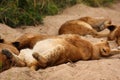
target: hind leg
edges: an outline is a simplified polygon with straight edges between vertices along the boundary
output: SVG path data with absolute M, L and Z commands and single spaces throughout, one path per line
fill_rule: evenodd
M 37 53 L 33 53 L 32 55 L 38 62 L 40 66 L 40 67 L 45 68 L 47 65 L 47 60 L 43 57 Z

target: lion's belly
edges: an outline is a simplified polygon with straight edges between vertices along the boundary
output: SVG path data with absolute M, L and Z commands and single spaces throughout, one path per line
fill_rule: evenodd
M 33 53 L 33 51 L 29 49 L 22 49 L 20 52 L 19 56 L 18 56 L 23 62 L 24 60 L 25 64 L 26 62 L 29 67 L 30 65 L 35 63 L 36 62 L 36 58 L 35 60 L 32 55 Z
M 33 49 L 33 52 L 36 52 L 43 56 L 49 54 L 49 51 L 53 50 L 54 48 L 60 45 L 60 44 L 57 43 L 56 40 L 52 39 L 48 39 L 46 40 L 40 41 L 37 43 L 36 44 Z

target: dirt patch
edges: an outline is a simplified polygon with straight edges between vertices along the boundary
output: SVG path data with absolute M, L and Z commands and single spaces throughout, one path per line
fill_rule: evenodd
M 16 30 L 11 28 L 8 26 L 4 24 L 0 24 L 0 37 L 5 39 L 7 41 L 11 41 L 16 40 L 14 39 L 21 35 L 21 33 Z
M 57 66 L 49 67 L 45 69 L 41 69 L 37 71 L 32 71 L 28 68 L 22 68 L 16 67 L 18 68 L 12 68 L 1 73 L 0 74 L 0 80 L 120 80 L 120 68 L 119 70 L 120 62 L 119 64 L 120 58 L 119 60 L 120 56 L 119 54 L 109 59 L 105 59 L 86 61 L 79 61 L 71 64 L 71 63 L 62 64 Z M 8 41 L 13 40 L 20 36 L 22 34 L 28 32 L 45 34 L 56 35 L 58 34 L 58 30 L 62 24 L 68 20 L 77 19 L 83 16 L 102 17 L 106 17 L 111 18 L 114 24 L 120 25 L 120 12 L 119 14 L 120 8 L 119 9 L 120 3 L 116 3 L 118 4 L 113 5 L 113 7 L 109 8 L 104 7 L 100 8 L 95 8 L 86 6 L 82 4 L 79 4 L 69 8 L 65 9 L 61 14 L 53 16 L 48 16 L 44 18 L 44 25 L 34 26 L 30 26 L 32 27 L 25 26 L 24 29 L 20 28 L 16 29 L 13 29 L 5 25 L 1 24 L 0 25 L 0 32 L 1 37 L 2 37 L 8 40 Z M 85 38 L 89 40 L 94 43 L 101 40 L 105 40 L 107 38 L 103 38 L 97 39 L 99 38 L 92 38 L 91 36 L 87 36 L 83 38 Z M 116 45 L 114 41 L 109 43 L 111 44 L 111 48 L 114 48 Z M 106 30 L 105 32 L 107 32 Z

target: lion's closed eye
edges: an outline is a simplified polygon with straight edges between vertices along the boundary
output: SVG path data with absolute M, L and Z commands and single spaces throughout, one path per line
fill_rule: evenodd
M 101 55 L 104 56 L 109 56 L 110 54 L 110 50 L 107 48 L 102 48 Z

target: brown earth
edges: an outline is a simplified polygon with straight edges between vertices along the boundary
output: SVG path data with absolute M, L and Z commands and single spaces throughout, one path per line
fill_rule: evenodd
M 37 71 L 31 71 L 29 68 L 25 67 L 14 67 L 1 73 L 0 74 L 0 80 L 120 80 L 120 68 L 119 70 L 120 64 L 120 56 L 119 54 L 110 58 L 97 60 L 83 61 L 79 61 L 74 63 L 70 63 L 62 64 L 57 66 L 49 67 L 45 69 L 40 69 Z M 68 20 L 75 19 L 77 19 L 83 16 L 100 17 L 107 17 L 111 19 L 114 25 L 115 24 L 120 25 L 120 12 L 119 14 L 120 8 L 119 9 L 120 3 L 115 3 L 117 4 L 112 5 L 112 7 L 107 7 L 95 8 L 86 6 L 82 4 L 79 4 L 72 7 L 66 9 L 61 13 L 57 15 L 53 16 L 48 16 L 44 18 L 44 25 L 34 26 L 24 26 L 21 28 L 13 29 L 3 24 L 0 24 L 0 33 L 1 37 L 6 39 L 8 41 L 12 41 L 14 40 L 22 34 L 28 32 L 35 33 L 39 33 L 52 35 L 56 35 L 58 34 L 58 30 L 63 23 Z M 85 38 L 89 40 L 94 43 L 99 41 L 102 40 L 107 39 L 105 38 L 96 39 L 98 38 L 92 38 L 91 36 L 87 36 L 83 38 Z M 111 43 L 110 41 L 111 48 L 117 47 L 114 41 L 112 41 Z M 105 32 L 109 32 L 106 30 L 102 31 Z

